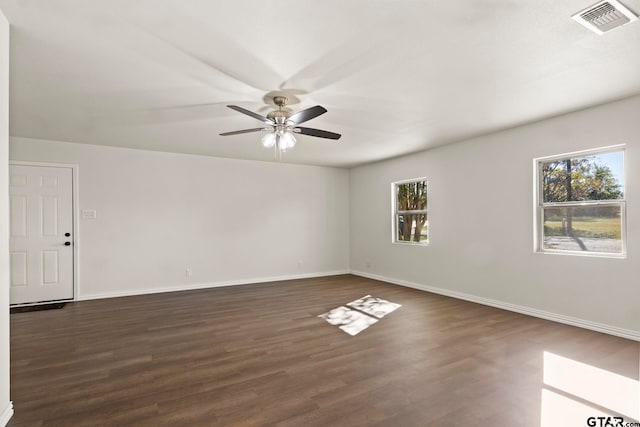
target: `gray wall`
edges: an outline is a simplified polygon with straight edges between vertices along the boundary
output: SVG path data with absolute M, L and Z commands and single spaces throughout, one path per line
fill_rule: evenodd
M 10 157 L 14 160 L 79 164 L 79 209 L 97 210 L 96 220 L 79 219 L 79 295 L 81 299 L 204 287 L 214 285 L 265 281 L 277 279 L 349 272 L 348 171 L 342 169 L 237 160 L 18 138 L 11 138 Z M 192 268 L 192 277 L 186 277 L 185 268 Z
M 417 154 L 352 169 L 350 183 L 351 269 L 360 274 L 371 276 L 540 315 L 545 315 L 640 339 L 640 199 L 640 96 L 422 152 Z M 533 158 L 613 145 L 626 144 L 625 162 L 627 211 L 627 259 L 616 259 L 534 253 Z M 429 180 L 429 210 L 430 244 L 426 247 L 391 244 L 391 219 L 390 182 L 423 176 Z

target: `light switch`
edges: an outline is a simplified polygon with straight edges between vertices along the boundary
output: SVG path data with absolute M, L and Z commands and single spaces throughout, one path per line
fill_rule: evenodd
M 97 215 L 97 211 L 95 210 L 83 210 L 82 209 L 81 214 L 82 219 L 96 219 Z

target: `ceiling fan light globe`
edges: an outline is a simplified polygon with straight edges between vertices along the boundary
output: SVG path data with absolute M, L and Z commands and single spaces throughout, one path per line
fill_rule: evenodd
M 296 139 L 295 138 L 291 132 L 285 132 L 280 138 L 279 144 L 281 151 L 285 151 L 294 147 L 296 143 Z
M 275 145 L 276 139 L 275 133 L 269 132 L 264 135 L 261 140 L 262 145 L 266 148 L 271 148 Z

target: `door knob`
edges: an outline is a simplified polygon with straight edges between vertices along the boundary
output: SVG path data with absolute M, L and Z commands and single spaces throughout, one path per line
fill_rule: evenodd
M 68 232 L 66 234 L 65 232 L 65 237 L 70 237 L 71 234 Z
M 71 242 L 68 242 L 68 241 L 63 244 L 66 246 L 70 246 L 71 244 Z

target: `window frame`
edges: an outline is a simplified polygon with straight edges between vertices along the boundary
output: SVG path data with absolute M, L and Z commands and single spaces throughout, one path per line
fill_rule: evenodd
M 429 200 L 429 183 L 427 177 L 421 177 L 397 181 L 391 183 L 391 199 L 392 203 L 391 210 L 391 240 L 393 244 L 416 246 L 428 246 L 430 241 L 429 218 L 428 212 Z M 414 183 L 418 182 L 424 182 L 427 190 L 426 194 L 427 198 L 427 208 L 423 210 L 398 210 L 397 189 L 399 185 Z M 400 215 L 409 215 L 412 214 L 424 214 L 428 216 L 425 223 L 427 230 L 426 240 L 420 242 L 399 240 L 397 239 L 399 218 Z
M 534 159 L 534 253 L 565 255 L 625 259 L 627 255 L 626 244 L 626 177 L 625 144 L 620 144 L 601 148 L 582 150 Z M 575 201 L 567 202 L 544 202 L 542 165 L 546 162 L 592 156 L 611 152 L 622 152 L 622 179 L 623 199 Z M 586 206 L 620 206 L 620 228 L 621 251 L 616 253 L 608 252 L 597 252 L 551 249 L 544 248 L 544 208 L 564 207 L 583 207 Z

